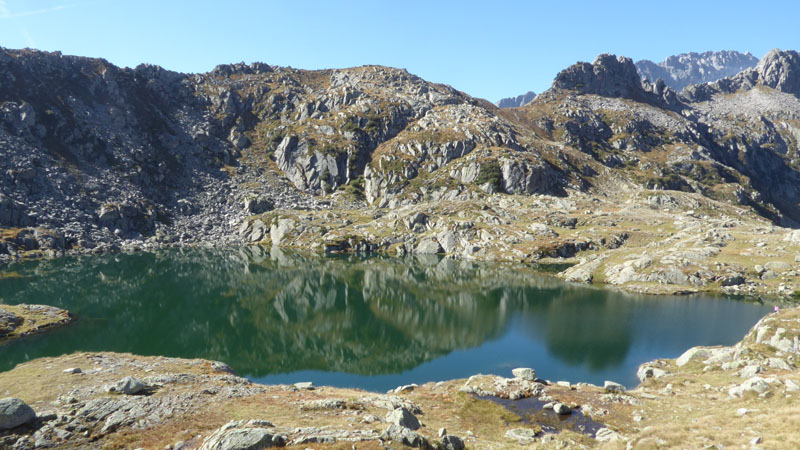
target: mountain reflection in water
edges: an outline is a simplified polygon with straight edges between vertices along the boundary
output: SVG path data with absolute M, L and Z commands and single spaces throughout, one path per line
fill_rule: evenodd
M 320 383 L 383 389 L 399 384 L 464 377 L 480 372 L 508 375 L 513 366 L 533 366 L 543 378 L 602 383 L 607 378 L 634 385 L 637 364 L 658 357 L 674 357 L 693 345 L 732 344 L 769 309 L 765 306 L 719 298 L 649 297 L 567 284 L 522 265 L 475 262 L 434 257 L 323 257 L 255 247 L 227 250 L 180 250 L 21 262 L 0 268 L 0 298 L 7 303 L 41 303 L 69 309 L 79 320 L 72 325 L 0 346 L 0 370 L 7 370 L 28 359 L 81 351 L 110 351 L 223 360 L 241 374 L 262 382 L 291 382 L 308 379 Z M 19 276 L 2 276 L 15 271 Z

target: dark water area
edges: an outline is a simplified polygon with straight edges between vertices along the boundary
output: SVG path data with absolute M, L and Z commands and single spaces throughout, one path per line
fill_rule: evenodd
M 523 424 L 540 426 L 544 433 L 557 433 L 563 430 L 569 430 L 594 437 L 599 429 L 606 427 L 601 423 L 596 421 L 577 410 L 573 410 L 568 414 L 557 414 L 551 409 L 545 409 L 546 402 L 542 401 L 535 397 L 513 400 L 492 396 L 478 396 L 477 398 L 491 401 L 500 405 L 518 416 Z
M 511 376 L 513 367 L 534 367 L 539 378 L 600 384 L 609 379 L 631 386 L 636 385 L 635 370 L 640 363 L 660 357 L 675 357 L 691 346 L 735 343 L 769 310 L 768 306 L 719 297 L 655 297 L 567 284 L 524 265 L 473 262 L 434 257 L 324 257 L 251 247 L 226 250 L 178 250 L 19 262 L 0 267 L 0 301 L 10 304 L 37 303 L 68 309 L 78 320 L 71 325 L 0 346 L 0 372 L 31 359 L 83 351 L 108 351 L 218 360 L 228 363 L 238 374 L 263 383 L 292 383 L 300 381 L 381 391 L 403 384 L 464 378 L 477 373 Z

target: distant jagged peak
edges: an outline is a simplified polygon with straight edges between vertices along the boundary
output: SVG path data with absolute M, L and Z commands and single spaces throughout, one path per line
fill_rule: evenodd
M 642 78 L 652 81 L 663 79 L 666 85 L 678 91 L 690 85 L 711 82 L 731 76 L 753 67 L 758 63 L 758 59 L 749 52 L 744 53 L 733 50 L 723 50 L 721 51 L 708 51 L 701 53 L 692 52 L 669 56 L 662 63 L 655 63 L 649 60 L 641 60 L 636 62 L 637 70 Z
M 710 100 L 715 93 L 733 93 L 741 90 L 745 91 L 750 90 L 757 86 L 766 86 L 780 92 L 794 95 L 800 97 L 800 56 L 797 51 L 773 49 L 764 56 L 755 67 L 745 70 L 733 76 L 724 78 L 712 83 L 707 83 L 687 86 L 682 93 L 689 100 L 697 102 Z
M 645 92 L 633 61 L 629 58 L 622 56 L 618 57 L 611 54 L 599 54 L 592 64 L 585 62 L 579 62 L 561 71 L 556 77 L 553 83 L 553 88 L 570 90 L 588 94 L 593 94 L 612 97 L 639 98 L 643 96 Z
M 535 99 L 536 95 L 533 91 L 528 91 L 527 93 L 513 97 L 504 98 L 496 102 L 495 105 L 501 108 L 511 108 L 520 107 L 525 105 L 529 103 Z

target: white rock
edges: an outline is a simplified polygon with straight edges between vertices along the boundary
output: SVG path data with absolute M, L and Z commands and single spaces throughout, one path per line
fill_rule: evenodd
M 536 377 L 536 373 L 534 369 L 530 368 L 516 368 L 511 371 L 515 378 L 516 378 L 528 381 L 535 381 Z
M 689 362 L 695 359 L 706 359 L 712 356 L 712 352 L 708 348 L 700 347 L 693 347 L 688 350 L 681 355 L 676 361 L 676 365 L 680 367 L 685 365 Z
M 793 392 L 800 391 L 800 383 L 790 379 L 785 379 L 784 382 L 787 391 Z
M 608 428 L 601 428 L 596 432 L 595 439 L 601 442 L 616 441 L 621 439 L 621 435 L 615 431 Z
M 740 397 L 747 392 L 755 392 L 759 394 L 766 393 L 769 389 L 769 385 L 762 377 L 752 377 L 741 384 L 730 388 L 728 392 L 731 397 Z

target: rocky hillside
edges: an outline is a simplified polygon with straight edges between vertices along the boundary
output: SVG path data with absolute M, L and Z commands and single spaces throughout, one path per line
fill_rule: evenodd
M 531 102 L 536 96 L 535 92 L 529 91 L 525 94 L 519 95 L 515 97 L 502 98 L 494 104 L 500 108 L 514 108 L 523 106 Z
M 636 62 L 636 67 L 641 77 L 652 82 L 662 78 L 666 85 L 677 91 L 681 90 L 689 85 L 713 82 L 723 78 L 730 77 L 755 66 L 760 60 L 748 52 L 744 53 L 736 51 L 708 51 L 701 53 L 693 52 L 670 56 L 660 63 L 655 63 L 648 60 L 641 60 Z
M 402 70 L 376 66 L 334 70 L 306 71 L 260 64 L 220 66 L 207 74 L 179 74 L 151 66 L 120 69 L 103 60 L 27 50 L 1 50 L 0 55 L 0 178 L 1 255 L 21 255 L 204 243 L 261 242 L 330 251 L 375 251 L 393 253 L 448 253 L 486 259 L 534 259 L 616 248 L 642 229 L 633 215 L 602 220 L 575 217 L 578 211 L 621 213 L 612 206 L 626 204 L 659 214 L 706 209 L 709 220 L 737 219 L 744 229 L 763 226 L 764 220 L 787 227 L 800 223 L 800 171 L 798 149 L 800 137 L 800 63 L 796 52 L 773 50 L 753 68 L 713 83 L 689 86 L 680 94 L 663 82 L 642 82 L 631 59 L 601 54 L 593 63 L 577 63 L 558 74 L 552 87 L 521 108 L 503 109 L 443 85 L 429 83 Z M 723 276 L 714 269 L 705 281 L 714 282 Z M 632 240 L 643 245 L 657 234 Z

